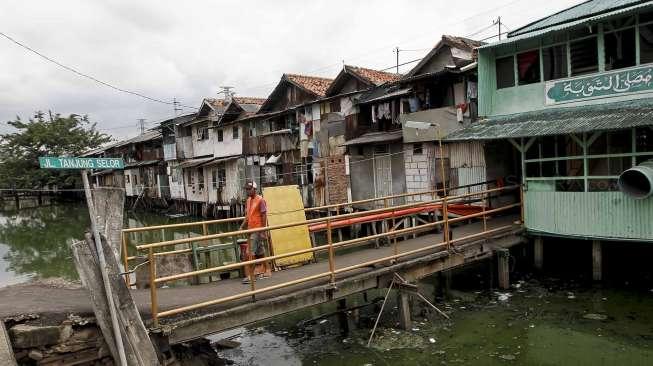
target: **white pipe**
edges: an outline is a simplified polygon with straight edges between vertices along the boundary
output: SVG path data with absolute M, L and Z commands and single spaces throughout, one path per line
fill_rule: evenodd
M 120 360 L 120 365 L 124 366 L 128 366 L 126 359 L 122 337 L 113 300 L 112 292 L 106 268 L 106 262 L 101 242 L 101 238 L 96 223 L 96 214 L 86 170 L 82 170 L 82 177 L 91 223 L 91 229 L 92 229 L 102 277 L 113 328 L 114 337 L 116 340 L 116 346 Z

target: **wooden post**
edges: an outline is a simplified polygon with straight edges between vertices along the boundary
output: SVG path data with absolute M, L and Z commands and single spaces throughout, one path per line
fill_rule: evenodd
M 330 276 L 330 280 L 331 284 L 335 284 L 335 274 L 334 251 L 332 239 L 331 219 L 329 218 L 326 223 L 327 225 L 327 244 L 329 245 L 329 249 L 328 253 L 329 257 L 329 270 L 331 274 Z
M 118 359 L 113 361 L 119 362 L 123 366 L 127 365 L 126 357 L 120 329 L 117 318 L 117 312 L 113 302 L 112 290 L 106 269 L 106 259 L 102 245 L 101 238 L 97 224 L 97 218 L 95 208 L 88 178 L 88 172 L 82 169 L 81 174 L 89 213 L 93 238 L 96 248 L 101 275 L 111 319 L 114 336 L 116 343 L 116 349 L 118 353 Z
M 524 196 L 523 185 L 520 185 L 519 189 L 520 197 L 520 204 L 521 202 L 520 209 L 520 219 L 522 224 L 526 223 L 525 222 L 524 203 Z M 526 173 L 521 173 L 524 174 Z
M 129 289 L 124 285 L 117 262 L 113 260 L 108 247 L 104 246 L 107 268 L 112 289 L 114 303 L 121 310 L 118 314 L 118 320 L 123 333 L 127 365 L 159 365 L 157 354 L 150 340 L 146 329 L 131 296 Z M 86 285 L 91 301 L 96 319 L 111 353 L 115 360 L 120 360 L 116 347 L 116 342 L 112 329 L 108 303 L 103 290 L 102 277 L 97 261 L 97 256 L 91 235 L 87 233 L 85 241 L 75 242 L 71 246 L 74 262 L 80 277 Z
M 506 290 L 510 288 L 509 277 L 509 259 L 510 255 L 508 249 L 497 249 L 496 254 L 497 252 L 498 266 L 498 280 L 499 286 L 502 290 Z
M 6 330 L 4 321 L 0 320 L 0 364 L 8 366 L 16 366 L 17 364 L 9 336 Z
M 122 255 L 123 265 L 124 266 L 123 271 L 128 274 L 125 274 L 125 282 L 128 288 L 129 287 L 131 286 L 130 274 L 128 273 L 129 269 L 128 256 L 127 233 L 121 232 L 122 251 Z
M 449 251 L 450 247 L 450 230 L 448 214 L 448 200 L 447 195 L 443 197 L 442 207 L 442 211 L 444 223 L 444 234 L 443 232 L 445 242 Z
M 151 311 L 153 322 L 155 327 L 158 327 L 158 299 L 156 289 L 156 282 L 155 284 L 156 276 L 156 259 L 154 256 L 153 248 L 149 248 L 148 252 L 149 270 L 149 283 L 151 299 Z
M 398 302 L 397 300 L 399 311 L 399 320 L 400 328 L 404 330 L 410 330 L 412 326 L 412 323 L 410 311 L 410 304 L 409 299 L 410 301 L 409 293 L 401 289 L 398 293 Z
M 538 270 L 542 270 L 543 268 L 543 237 L 539 236 L 534 238 L 534 267 Z
M 592 258 L 593 262 L 592 271 L 593 276 L 592 277 L 594 281 L 602 281 L 602 245 L 601 241 L 597 240 L 592 240 Z

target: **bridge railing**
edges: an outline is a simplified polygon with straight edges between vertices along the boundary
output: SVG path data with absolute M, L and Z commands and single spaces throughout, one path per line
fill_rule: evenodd
M 342 203 L 332 204 L 315 207 L 305 208 L 303 212 L 318 212 L 326 209 L 327 216 L 336 217 L 340 215 L 340 210 L 346 211 L 347 208 L 352 209 L 356 206 L 377 202 L 383 202 L 384 209 L 390 207 L 390 201 L 398 198 L 430 196 L 435 200 L 441 193 L 450 192 L 454 190 L 466 189 L 467 193 L 471 193 L 472 188 L 497 184 L 497 179 L 483 182 L 453 187 L 405 193 L 372 198 Z M 124 269 L 125 272 L 130 272 L 129 262 L 139 258 L 138 255 L 129 256 L 129 234 L 138 233 L 185 228 L 197 228 L 201 227 L 203 237 L 209 235 L 209 227 L 212 225 L 221 225 L 242 222 L 245 217 L 234 217 L 236 218 L 219 219 L 199 221 L 184 223 L 160 225 L 123 229 L 121 232 L 121 252 Z M 155 252 L 155 256 L 159 256 L 171 254 L 181 254 L 194 252 L 191 246 L 195 243 L 203 241 L 200 236 L 195 236 L 192 241 L 188 242 L 189 248 L 180 249 L 164 252 Z M 331 214 L 331 210 L 335 210 L 335 216 Z M 128 282 L 128 277 L 126 277 L 128 285 L 135 285 Z M 326 218 L 321 218 L 322 222 L 326 222 Z
M 453 196 L 446 196 L 429 201 L 384 208 L 258 228 L 243 230 L 144 244 L 136 246 L 137 251 L 147 251 L 152 318 L 156 327 L 159 319 L 247 297 L 254 299 L 256 295 L 323 278 L 329 277 L 329 282 L 335 286 L 336 276 L 342 273 L 384 262 L 396 260 L 400 258 L 438 249 L 449 249 L 458 243 L 493 235 L 515 226 L 507 225 L 491 229 L 487 228 L 487 217 L 509 210 L 521 208 L 521 222 L 523 223 L 522 191 L 520 185 L 489 189 Z M 155 253 L 155 249 L 202 240 L 210 240 L 238 236 L 284 228 L 314 224 L 326 221 L 326 244 L 286 253 L 235 263 L 161 277 L 157 277 Z M 202 275 L 212 274 L 246 268 L 252 273 L 248 291 L 159 312 L 157 286 L 170 282 Z M 334 243 L 332 237 L 332 225 L 334 221 L 374 214 L 402 211 L 411 208 L 424 208 L 426 212 L 441 212 L 443 219 L 397 230 L 395 224 L 390 231 L 369 236 Z M 301 254 L 327 252 L 328 258 L 329 270 L 261 288 L 256 288 L 256 278 L 253 267 L 258 264 Z M 336 269 L 335 250 L 340 248 L 355 246 L 379 238 L 387 238 L 392 241 L 393 254 L 376 259 Z M 519 190 L 519 202 L 507 204 L 496 208 L 487 208 L 481 204 L 481 211 L 449 219 L 447 209 L 452 204 L 466 202 L 471 198 L 485 200 L 492 195 L 496 196 Z M 443 228 L 443 241 L 412 250 L 399 252 L 397 241 L 397 237 L 409 234 L 414 234 L 432 230 L 439 227 Z M 483 224 L 480 232 L 454 239 L 450 237 L 450 224 L 472 219 L 481 219 Z M 170 251 L 156 254 L 167 255 L 180 251 Z M 397 218 L 393 214 L 392 221 Z

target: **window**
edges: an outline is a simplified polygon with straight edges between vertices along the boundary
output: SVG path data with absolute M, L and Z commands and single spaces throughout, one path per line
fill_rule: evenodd
M 249 130 L 249 137 L 253 137 L 257 134 L 255 134 L 255 129 L 254 127 L 250 127 Z
M 423 144 L 421 143 L 416 143 L 412 145 L 413 147 L 413 154 L 415 155 L 419 155 L 423 154 Z
M 127 173 L 127 175 L 125 175 L 125 181 L 126 183 L 130 183 L 130 177 Z
M 514 64 L 514 59 L 513 55 L 508 57 L 500 58 L 496 60 L 496 75 L 497 89 L 511 87 L 515 85 Z
M 222 142 L 224 137 L 224 134 L 222 129 L 218 129 L 220 130 L 217 130 L 217 140 L 218 142 Z
M 647 24 L 639 27 L 640 39 L 640 63 L 648 63 L 653 62 L 653 24 Z
M 225 186 L 226 184 L 226 169 L 223 167 L 219 168 L 217 170 L 218 181 L 220 186 Z
M 382 155 L 389 154 L 389 149 L 388 145 L 378 145 L 374 146 L 374 154 L 377 155 Z
M 611 70 L 629 67 L 636 65 L 636 45 L 635 28 L 628 28 L 623 30 L 607 33 L 604 35 L 605 45 L 605 70 Z
M 207 127 L 205 126 L 203 127 L 198 127 L 197 132 L 197 140 L 205 140 L 209 138 L 209 131 Z
M 542 58 L 544 77 L 545 81 L 568 77 L 567 60 L 567 55 L 566 44 L 544 48 L 542 51 Z
M 239 130 L 238 126 L 234 126 L 232 129 L 232 137 L 235 141 L 235 139 L 239 139 Z
M 357 155 L 361 156 L 364 155 L 364 149 L 362 145 L 358 145 L 356 148 Z
M 217 169 L 213 169 L 215 170 L 212 170 L 212 179 L 211 177 L 212 187 L 215 189 L 217 189 L 219 184 L 218 183 L 217 173 Z
M 570 42 L 571 75 L 573 76 L 591 73 L 598 71 L 598 46 L 596 37 L 589 38 L 576 41 Z
M 518 77 L 519 85 L 524 85 L 529 84 L 536 83 L 540 82 L 540 69 L 539 50 L 533 50 L 517 54 Z
M 332 112 L 340 112 L 340 103 L 339 99 L 335 99 L 337 100 L 331 101 L 329 104 L 331 113 Z
M 198 181 L 199 193 L 202 193 L 204 188 L 204 180 L 203 169 L 199 168 L 201 169 L 198 169 Z

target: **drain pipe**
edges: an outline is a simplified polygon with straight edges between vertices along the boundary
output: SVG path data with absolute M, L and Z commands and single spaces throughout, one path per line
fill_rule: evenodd
M 624 193 L 636 199 L 645 199 L 653 194 L 653 158 L 623 172 L 622 172 L 618 179 L 618 185 L 620 190 Z

